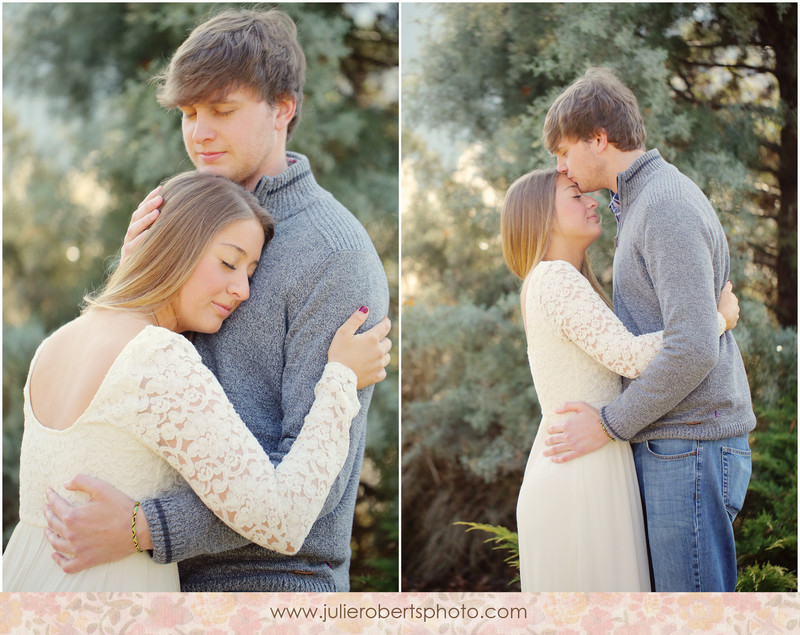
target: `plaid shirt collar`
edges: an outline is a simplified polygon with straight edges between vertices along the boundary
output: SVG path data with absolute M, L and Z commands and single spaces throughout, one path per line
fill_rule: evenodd
M 620 222 L 621 210 L 621 204 L 619 196 L 619 191 L 615 192 L 611 192 L 611 197 L 609 205 L 609 209 L 614 213 L 618 224 Z

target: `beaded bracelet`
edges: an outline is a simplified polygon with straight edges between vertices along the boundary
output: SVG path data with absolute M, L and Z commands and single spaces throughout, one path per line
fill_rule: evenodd
M 133 509 L 132 518 L 132 533 L 133 541 L 135 548 L 137 552 L 141 553 L 144 551 L 139 547 L 136 532 L 136 515 L 141 502 L 137 501 L 134 505 Z

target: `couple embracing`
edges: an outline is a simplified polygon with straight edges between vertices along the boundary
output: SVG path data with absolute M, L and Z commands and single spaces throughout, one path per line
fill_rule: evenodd
M 501 219 L 504 256 L 511 270 L 523 280 L 521 299 L 531 371 L 543 415 L 527 464 L 517 506 L 522 591 L 734 591 L 736 582 L 736 557 L 732 523 L 744 501 L 751 470 L 748 434 L 756 426 L 742 358 L 732 333 L 740 312 L 729 282 L 730 257 L 724 232 L 709 201 L 694 183 L 653 150 L 646 151 L 644 123 L 633 93 L 606 69 L 592 69 L 563 92 L 548 111 L 544 126 L 544 145 L 557 159 L 556 169 L 531 171 L 513 183 L 506 196 Z M 613 310 L 590 268 L 585 251 L 601 233 L 596 201 L 583 193 L 609 188 L 617 229 L 613 270 Z
M 176 52 L 158 86 L 160 105 L 181 111 L 184 146 L 196 170 L 173 177 L 147 197 L 132 216 L 119 264 L 99 293 L 87 297 L 82 314 L 47 338 L 36 351 L 25 387 L 25 420 L 20 465 L 20 520 L 4 554 L 3 583 L 5 591 L 340 591 L 349 589 L 350 536 L 365 444 L 366 415 L 373 384 L 384 379 L 389 356 L 388 286 L 381 262 L 363 226 L 314 180 L 308 159 L 285 148 L 300 115 L 306 66 L 293 21 L 282 11 L 227 10 L 198 26 Z

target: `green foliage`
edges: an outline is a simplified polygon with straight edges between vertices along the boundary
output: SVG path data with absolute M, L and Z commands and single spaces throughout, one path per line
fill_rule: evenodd
M 539 412 L 526 361 L 517 300 L 511 295 L 490 309 L 466 303 L 455 305 L 404 305 L 402 397 L 403 401 L 402 474 L 403 486 L 403 588 L 422 590 L 492 590 L 494 581 L 505 577 L 503 565 L 484 552 L 479 544 L 452 528 L 453 523 L 464 518 L 479 518 L 488 523 L 507 523 L 514 515 L 516 496 L 529 445 L 534 435 Z M 480 572 L 481 581 L 472 578 L 469 572 Z
M 49 157 L 31 153 L 28 148 L 29 138 L 19 128 L 12 114 L 5 113 L 3 130 L 4 134 L 3 243 L 4 322 L 22 324 L 37 317 L 48 332 L 77 315 L 77 307 L 92 273 L 91 268 L 99 265 L 99 256 L 96 243 L 96 225 L 86 198 L 91 189 L 85 178 L 73 171 L 62 175 Z M 82 257 L 75 263 L 69 260 L 69 248 L 78 250 Z
M 747 370 L 751 393 L 756 409 L 772 411 L 786 408 L 783 418 L 792 416 L 791 405 L 797 403 L 797 345 L 796 328 L 777 328 L 762 304 L 744 297 L 740 300 L 741 318 L 734 332 L 739 347 Z M 794 418 L 789 418 L 788 423 L 793 425 Z
M 509 552 L 503 561 L 509 566 L 517 570 L 520 568 L 518 534 L 509 530 L 504 527 L 471 522 L 457 522 L 456 525 L 464 525 L 468 526 L 467 532 L 478 530 L 492 534 L 489 538 L 485 539 L 484 543 L 493 543 L 493 550 L 504 550 Z M 519 581 L 519 573 L 508 584 L 512 584 Z
M 3 5 L 4 140 L 3 248 L 5 348 L 14 348 L 10 328 L 41 328 L 41 337 L 75 316 L 84 292 L 100 284 L 121 243 L 132 212 L 149 191 L 169 175 L 192 168 L 182 144 L 179 116 L 159 108 L 150 79 L 164 68 L 169 58 L 193 27 L 228 4 L 184 3 L 30 3 Z M 398 260 L 397 45 L 397 5 L 280 4 L 295 19 L 308 64 L 303 116 L 288 149 L 308 155 L 317 180 L 360 219 L 370 234 L 387 271 L 391 293 L 390 316 L 397 323 Z M 397 363 L 396 358 L 389 367 L 389 379 L 376 388 L 369 414 L 367 458 L 378 472 L 364 491 L 365 510 L 358 521 L 378 527 L 397 523 Z M 372 562 L 397 560 L 397 536 L 383 529 L 372 536 L 356 527 L 355 534 L 361 536 L 351 570 L 365 589 L 371 588 Z M 4 477 L 15 479 L 21 412 L 4 409 Z M 4 403 L 20 396 L 30 357 L 22 365 L 4 368 Z M 4 525 L 15 522 L 16 488 L 9 483 L 4 500 Z M 397 588 L 397 572 L 389 566 L 377 585 Z M 397 328 L 389 335 L 397 342 Z
M 366 482 L 370 478 L 363 478 L 357 507 L 352 540 L 352 556 L 354 563 L 351 567 L 351 592 L 390 592 L 398 590 L 398 561 L 396 554 L 399 544 L 399 520 L 397 511 L 396 496 L 398 489 L 396 470 L 390 473 L 382 473 L 381 478 L 388 482 L 382 488 L 393 496 L 380 496 L 373 484 Z M 396 466 L 396 452 L 394 458 Z
M 540 414 L 528 367 L 517 297 L 519 283 L 504 267 L 498 233 L 500 200 L 513 179 L 531 169 L 554 164 L 541 143 L 542 122 L 551 103 L 562 89 L 592 66 L 611 66 L 637 96 L 648 133 L 647 143 L 698 183 L 715 207 L 729 239 L 732 278 L 743 312 L 735 333 L 747 369 L 758 425 L 751 438 L 754 453 L 752 486 L 736 524 L 741 572 L 782 566 L 788 579 L 796 575 L 796 304 L 796 5 L 786 4 L 611 3 L 567 4 L 521 3 L 463 4 L 407 6 L 422 51 L 416 63 L 404 66 L 403 191 L 403 317 L 402 368 L 403 588 L 407 590 L 505 590 L 508 570 L 486 547 L 453 530 L 452 523 L 467 518 L 492 526 L 515 527 L 515 501 Z M 615 223 L 606 210 L 603 235 L 589 251 L 596 274 L 607 289 L 610 285 Z M 599 210 L 604 210 L 608 199 L 602 192 Z
M 424 81 L 410 87 L 413 100 L 409 102 L 409 118 L 414 121 L 428 119 L 444 126 L 464 138 L 477 138 L 481 140 L 491 137 L 499 122 L 518 115 L 527 107 L 532 97 L 547 92 L 555 85 L 552 77 L 531 72 L 527 65 L 539 56 L 552 40 L 550 17 L 559 10 L 558 5 L 538 4 L 479 3 L 466 7 L 462 5 L 440 5 L 432 15 L 428 32 L 437 34 L 425 42 L 425 56 L 421 59 Z M 456 72 L 452 69 L 469 69 L 469 72 Z
M 499 476 L 520 471 L 527 457 L 519 438 L 532 440 L 539 413 L 527 366 L 522 327 L 512 316 L 519 308 L 516 299 L 509 295 L 503 304 L 485 308 L 464 303 L 457 306 L 437 306 L 429 309 L 410 305 L 404 309 L 403 370 L 403 463 L 418 461 L 422 455 L 444 459 L 455 455 L 462 470 L 490 484 Z
M 603 3 L 581 4 L 579 12 L 570 4 L 500 4 L 440 5 L 429 19 L 420 74 L 407 80 L 405 117 L 412 130 L 423 124 L 472 143 L 483 179 L 502 192 L 514 176 L 551 162 L 540 140 L 545 113 L 560 90 L 591 66 L 611 66 L 637 95 L 648 133 L 648 147 L 655 147 L 698 183 L 721 213 L 734 250 L 743 252 L 753 270 L 769 279 L 757 289 L 783 327 L 796 325 L 796 176 L 797 172 L 796 103 L 796 5 L 662 4 Z M 469 68 L 469 72 L 453 73 L 452 68 Z
M 736 520 L 737 553 L 740 572 L 737 589 L 741 586 L 743 590 L 773 590 L 788 591 L 797 589 L 797 470 L 796 389 L 786 394 L 778 408 L 763 408 L 756 404 L 758 427 L 751 437 L 753 473 L 744 506 Z
M 797 339 L 795 330 L 775 328 L 761 304 L 746 300 L 742 304 L 742 319 L 735 333 L 748 373 L 757 426 L 751 437 L 753 471 L 745 503 L 736 520 L 735 529 L 740 576 L 736 586 L 742 590 L 797 590 Z
M 797 590 L 797 576 L 780 567 L 768 564 L 759 566 L 748 566 L 737 580 L 736 591 L 743 592 L 784 592 Z

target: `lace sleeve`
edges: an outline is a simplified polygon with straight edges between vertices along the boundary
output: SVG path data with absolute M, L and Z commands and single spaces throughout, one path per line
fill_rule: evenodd
M 326 498 L 332 483 L 344 463 L 349 445 L 349 426 L 360 406 L 356 394 L 356 376 L 349 368 L 337 363 L 328 363 L 315 389 L 315 400 L 292 447 L 277 467 L 273 466 L 265 452 L 234 410 L 213 374 L 203 365 L 195 349 L 182 337 L 170 334 L 168 341 L 154 349 L 149 346 L 134 363 L 138 392 L 138 411 L 133 424 L 135 433 L 149 446 L 155 450 L 183 476 L 209 509 L 235 531 L 264 547 L 283 554 L 294 554 L 300 549 Z
M 720 337 L 726 332 L 727 328 L 727 323 L 725 318 L 723 314 L 722 315 L 718 310 L 717 314 L 718 324 L 718 332 Z
M 662 331 L 636 336 L 628 331 L 613 312 L 593 289 L 587 279 L 570 264 L 562 261 L 547 262 L 538 286 L 539 294 L 529 294 L 529 298 L 535 295 L 537 302 L 541 302 L 545 316 L 552 326 L 597 361 L 617 374 L 632 378 L 638 377 L 660 350 L 662 343 Z

